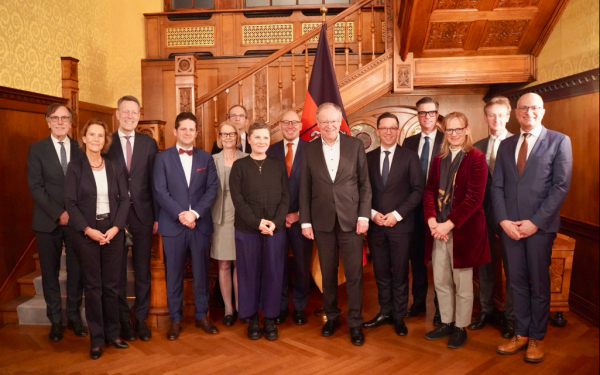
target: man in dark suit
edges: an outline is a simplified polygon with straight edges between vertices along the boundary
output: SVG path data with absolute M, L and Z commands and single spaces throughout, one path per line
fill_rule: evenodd
M 183 317 L 183 275 L 186 258 L 189 249 L 192 268 L 196 326 L 209 334 L 217 334 L 218 330 L 207 316 L 209 287 L 208 282 L 208 273 L 210 242 L 210 237 L 213 232 L 213 226 L 210 208 L 216 198 L 219 181 L 214 161 L 210 154 L 193 146 L 197 133 L 197 119 L 191 112 L 182 112 L 176 117 L 174 133 L 177 139 L 176 145 L 157 155 L 154 168 L 154 196 L 160 207 L 158 222 L 158 233 L 163 236 L 163 241 L 166 269 L 166 283 L 169 314 L 172 322 L 167 334 L 168 341 L 178 339 Z
M 282 117 L 279 124 L 283 139 L 269 147 L 267 155 L 275 157 L 282 161 L 286 166 L 289 180 L 290 198 L 288 213 L 286 217 L 286 228 L 288 244 L 285 249 L 292 248 L 295 274 L 295 280 L 293 290 L 293 298 L 294 312 L 291 318 L 296 325 L 304 325 L 307 320 L 304 311 L 308 301 L 311 277 L 310 266 L 312 251 L 312 241 L 303 236 L 299 220 L 299 200 L 300 178 L 300 168 L 303 157 L 304 148 L 308 142 L 300 139 L 299 134 L 302 124 L 297 113 L 293 111 L 288 111 Z M 284 271 L 280 316 L 275 319 L 276 324 L 282 324 L 289 313 L 288 304 L 289 304 L 287 262 Z
M 436 128 L 439 115 L 439 103 L 430 97 L 424 97 L 415 104 L 418 112 L 417 116 L 421 129 L 421 133 L 404 139 L 403 147 L 415 152 L 419 155 L 421 170 L 426 184 L 432 159 L 439 153 L 444 134 Z M 429 260 L 424 260 L 425 248 L 425 238 L 426 224 L 423 217 L 423 207 L 421 202 L 415 211 L 415 228 L 410 248 L 410 260 L 412 271 L 412 287 L 413 303 L 407 312 L 405 317 L 410 318 L 426 312 L 426 299 L 428 287 L 427 270 L 427 264 Z M 442 323 L 436 296 L 434 302 L 436 309 L 433 319 L 433 325 L 438 326 Z
M 43 295 L 47 306 L 47 316 L 51 323 L 49 337 L 50 341 L 60 341 L 62 337 L 61 293 L 59 280 L 60 260 L 64 243 L 66 251 L 67 285 L 67 293 L 66 310 L 69 328 L 79 337 L 87 336 L 87 329 L 83 326 L 79 309 L 82 301 L 83 287 L 79 266 L 73 249 L 72 238 L 72 229 L 68 226 L 69 216 L 65 209 L 64 188 L 64 180 L 68 164 L 72 160 L 79 159 L 84 156 L 79 147 L 78 142 L 67 135 L 70 129 L 73 115 L 71 109 L 59 103 L 52 103 L 46 111 L 46 120 L 51 133 L 49 137 L 29 145 L 27 168 L 27 180 L 31 196 L 34 202 L 32 222 L 31 226 L 35 233 L 42 276 Z
M 502 354 L 513 354 L 527 347 L 524 360 L 535 363 L 540 362 L 544 359 L 543 340 L 546 334 L 550 305 L 550 280 L 549 271 L 553 242 L 560 227 L 560 208 L 570 188 L 573 158 L 570 137 L 545 128 L 541 123 L 545 112 L 542 98 L 538 94 L 528 93 L 519 99 L 515 113 L 520 126 L 520 133 L 501 142 L 498 152 L 493 177 L 492 200 L 495 217 L 503 229 L 502 237 L 507 256 L 511 287 L 513 292 L 516 327 L 515 335 L 511 341 L 498 347 L 497 351 Z
M 490 135 L 474 144 L 476 148 L 486 155 L 486 159 L 488 166 L 488 176 L 484 200 L 484 207 L 490 247 L 490 252 L 492 261 L 478 267 L 481 311 L 477 318 L 467 327 L 471 330 L 480 330 L 487 324 L 493 322 L 494 318 L 493 314 L 494 310 L 493 292 L 495 283 L 495 267 L 501 260 L 496 258 L 491 246 L 494 242 L 496 235 L 501 239 L 501 229 L 494 217 L 491 200 L 491 189 L 493 172 L 500 143 L 505 139 L 513 135 L 506 130 L 506 124 L 510 117 L 511 106 L 509 100 L 504 97 L 495 97 L 486 102 L 484 109 L 484 120 L 489 127 Z M 506 301 L 504 305 L 504 316 L 501 336 L 505 338 L 513 338 L 515 329 L 512 290 L 510 286 L 507 262 L 504 250 L 502 250 L 502 261 L 505 267 L 504 271 L 506 279 Z
M 381 146 L 367 154 L 370 182 L 372 189 L 372 198 L 371 221 L 368 233 L 369 248 L 371 253 L 375 278 L 377 284 L 380 312 L 372 319 L 362 325 L 367 328 L 375 327 L 385 324 L 394 324 L 396 335 L 403 336 L 408 333 L 404 320 L 408 302 L 408 277 L 409 247 L 414 229 L 414 210 L 422 201 L 424 181 L 417 153 L 397 144 L 399 132 L 399 123 L 397 117 L 389 112 L 385 112 L 377 118 L 377 134 L 380 139 Z
M 240 134 L 240 144 L 238 147 L 239 150 L 248 154 L 250 154 L 252 150 L 250 144 L 247 139 L 247 133 L 246 133 L 248 122 L 248 114 L 246 109 L 243 105 L 236 104 L 230 108 L 227 114 L 227 119 L 235 124 Z M 216 154 L 222 151 L 222 148 L 218 147 L 216 140 L 215 139 L 211 152 L 212 155 Z
M 334 103 L 322 103 L 316 111 L 317 124 L 322 138 L 306 145 L 301 171 L 300 194 L 300 219 L 303 236 L 316 241 L 323 280 L 323 303 L 327 321 L 321 330 L 324 337 L 331 336 L 339 326 L 340 311 L 337 305 L 338 269 L 339 253 L 343 261 L 348 299 L 348 307 L 347 322 L 350 327 L 350 340 L 355 345 L 363 345 L 364 335 L 361 328 L 363 321 L 361 312 L 363 287 L 362 276 L 362 252 L 363 234 L 368 230 L 371 205 L 371 189 L 369 180 L 367 163 L 363 143 L 357 139 L 339 132 L 342 118 L 342 110 Z
M 135 332 L 130 321 L 130 309 L 126 299 L 127 279 L 127 248 L 123 253 L 119 287 L 120 333 L 121 338 L 127 341 L 136 340 L 136 331 L 141 341 L 147 341 L 151 339 L 151 332 L 145 322 L 149 312 L 151 278 L 150 265 L 152 249 L 152 235 L 157 229 L 157 212 L 152 196 L 152 172 L 154 159 L 158 151 L 156 142 L 152 137 L 135 131 L 140 117 L 140 105 L 138 99 L 132 96 L 124 96 L 118 100 L 116 113 L 116 117 L 119 122 L 119 129 L 112 134 L 112 142 L 106 157 L 122 165 L 127 177 L 131 202 L 128 220 L 128 229 L 133 237 L 132 256 L 135 279 L 134 287 L 135 297 L 134 309 L 135 325 Z

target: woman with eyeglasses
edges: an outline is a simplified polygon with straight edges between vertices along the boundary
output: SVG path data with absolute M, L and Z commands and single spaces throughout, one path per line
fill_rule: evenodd
M 490 256 L 483 202 L 488 172 L 485 154 L 474 148 L 466 116 L 459 112 L 452 112 L 444 118 L 442 125 L 445 134 L 440 153 L 432 160 L 427 185 L 423 197 L 424 217 L 428 225 L 428 235 L 426 235 L 426 259 L 432 258 L 434 281 L 440 308 L 442 324 L 424 336 L 430 341 L 450 337 L 447 346 L 456 349 L 463 346 L 467 338 L 466 328 L 470 323 L 474 297 L 472 280 L 474 267 L 490 262 Z
M 250 340 L 259 340 L 263 333 L 267 340 L 277 340 L 278 332 L 274 320 L 279 316 L 282 291 L 284 266 L 287 253 L 286 242 L 285 220 L 288 213 L 289 196 L 288 177 L 285 164 L 276 158 L 267 156 L 266 152 L 270 145 L 270 127 L 259 120 L 249 127 L 248 138 L 252 151 L 248 157 L 237 160 L 233 164 L 229 181 L 231 196 L 235 209 L 235 236 L 237 268 L 239 284 L 239 318 L 248 319 L 249 323 L 247 335 Z M 259 311 L 263 312 L 264 320 L 262 332 L 258 316 Z
M 215 201 L 212 206 L 211 210 L 214 227 L 214 231 L 212 239 L 211 257 L 219 262 L 219 284 L 225 307 L 223 324 L 228 327 L 232 326 L 237 319 L 238 291 L 236 260 L 235 235 L 234 224 L 235 210 L 231 199 L 229 181 L 232 165 L 238 159 L 243 158 L 248 155 L 238 149 L 240 142 L 240 135 L 236 125 L 228 120 L 219 125 L 217 132 L 217 145 L 222 151 L 213 155 L 220 183 Z M 236 303 L 235 309 L 232 304 L 232 285 Z M 233 264 L 233 278 L 231 270 Z

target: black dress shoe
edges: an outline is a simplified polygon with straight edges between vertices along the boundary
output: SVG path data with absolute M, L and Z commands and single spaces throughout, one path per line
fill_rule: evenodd
M 86 337 L 87 335 L 87 330 L 83 325 L 81 321 L 82 320 L 69 320 L 68 323 L 68 329 L 73 331 L 76 336 L 81 337 Z
M 91 348 L 90 351 L 90 355 L 91 359 L 95 360 L 101 357 L 102 353 L 102 351 L 101 347 L 96 347 L 98 348 Z
M 203 317 L 205 318 L 195 320 L 195 325 L 197 328 L 201 328 L 205 333 L 210 334 L 215 334 L 219 333 L 218 329 L 217 328 L 211 320 L 211 319 L 207 317 Z
M 425 314 L 426 313 L 426 309 L 425 305 L 419 305 L 413 304 L 407 311 L 405 315 L 405 318 L 411 318 L 416 317 L 421 314 Z
M 437 327 L 441 325 L 442 325 L 441 315 L 439 311 L 439 310 L 436 309 L 436 311 L 433 317 L 432 324 Z
M 465 328 L 463 327 L 457 327 L 455 326 L 452 333 L 447 345 L 448 348 L 457 349 L 463 346 L 466 341 L 467 337 L 467 332 Z
M 263 329 L 265 339 L 266 339 L 270 341 L 277 340 L 278 338 L 278 331 L 274 321 L 274 319 L 269 319 L 265 318 L 264 320 Z
M 260 323 L 258 317 L 252 317 L 249 321 L 249 323 L 247 331 L 247 337 L 251 340 L 259 340 L 262 334 L 260 327 Z
M 128 319 L 124 320 L 121 320 L 120 325 L 121 325 L 120 332 L 120 336 L 123 340 L 128 341 L 135 341 L 136 339 L 136 335 L 131 323 L 132 322 Z
M 125 349 L 129 348 L 129 345 L 124 341 L 120 339 L 116 339 L 112 340 L 106 340 L 106 345 L 111 346 L 111 345 L 115 347 L 117 349 Z
M 62 322 L 58 321 L 52 323 L 51 326 L 50 333 L 49 331 L 48 337 L 51 341 L 56 342 L 61 341 L 63 336 L 62 333 Z
M 167 339 L 171 341 L 174 340 L 178 339 L 180 331 L 182 330 L 181 322 L 176 321 L 172 321 L 172 322 L 168 331 L 166 335 Z
M 307 319 L 305 314 L 304 311 L 299 310 L 295 310 L 292 317 L 294 324 L 299 325 L 303 325 L 307 323 Z
M 339 328 L 340 324 L 339 319 L 334 319 L 336 320 L 329 320 L 323 325 L 322 330 L 322 336 L 327 337 L 333 335 L 336 329 Z
M 284 323 L 286 319 L 289 314 L 289 310 L 287 308 L 285 309 L 280 311 L 280 314 L 274 319 L 274 323 L 278 325 Z
M 441 325 L 425 334 L 425 338 L 429 340 L 438 340 L 447 337 L 451 336 L 454 330 L 454 323 L 443 323 Z
M 364 344 L 365 340 L 365 338 L 361 327 L 354 327 L 350 328 L 350 340 L 352 344 L 356 346 L 360 346 Z
M 515 333 L 515 321 L 512 319 L 506 319 L 505 325 L 503 327 L 501 333 L 501 337 L 505 338 L 506 339 L 510 339 L 514 337 Z
M 484 312 L 481 312 L 477 317 L 477 318 L 470 323 L 468 327 L 469 330 L 479 330 L 485 327 L 487 325 L 486 324 L 490 323 L 491 315 Z
M 224 316 L 223 321 L 224 326 L 229 327 L 233 325 L 237 319 L 238 314 L 237 311 L 238 310 L 234 310 L 233 314 L 227 315 Z
M 152 335 L 150 330 L 147 326 L 144 320 L 138 320 L 137 319 L 135 328 L 137 333 L 137 334 L 141 341 L 148 341 L 151 339 Z
M 373 328 L 378 327 L 382 325 L 390 325 L 394 323 L 392 317 L 378 313 L 374 318 L 368 321 L 363 323 L 363 327 L 366 328 Z
M 408 332 L 407 327 L 403 320 L 399 321 L 401 322 L 396 322 L 394 325 L 394 329 L 396 334 L 399 336 L 403 336 L 407 335 Z

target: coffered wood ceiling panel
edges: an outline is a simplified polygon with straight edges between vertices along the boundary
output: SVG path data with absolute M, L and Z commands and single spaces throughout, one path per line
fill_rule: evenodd
M 465 56 L 504 55 L 530 55 L 538 56 L 546 40 L 569 0 L 401 0 L 398 25 L 401 31 L 400 50 L 403 60 L 411 51 L 415 58 Z

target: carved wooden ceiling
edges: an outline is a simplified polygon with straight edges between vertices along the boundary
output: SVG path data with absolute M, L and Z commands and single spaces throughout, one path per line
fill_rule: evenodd
M 415 58 L 438 57 L 529 54 L 538 56 L 546 40 L 569 0 L 400 0 L 398 24 L 401 33 L 400 44 L 400 52 L 403 60 L 409 52 L 413 52 Z

